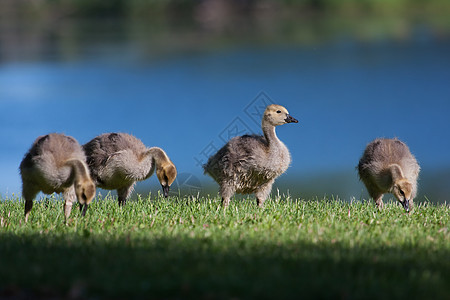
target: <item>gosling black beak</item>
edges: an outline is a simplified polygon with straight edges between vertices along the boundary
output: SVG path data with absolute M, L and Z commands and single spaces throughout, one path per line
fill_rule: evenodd
M 88 206 L 88 204 L 80 204 L 80 211 L 82 216 L 84 217 L 86 213 Z
M 403 207 L 407 213 L 408 212 L 410 211 L 409 203 L 409 200 L 405 199 L 404 200 L 402 203 Z
M 292 117 L 291 115 L 287 114 L 287 116 L 285 120 L 286 123 L 298 123 L 298 120 Z
M 168 185 L 164 186 L 162 186 L 163 193 L 165 198 L 167 198 L 169 194 L 170 186 Z

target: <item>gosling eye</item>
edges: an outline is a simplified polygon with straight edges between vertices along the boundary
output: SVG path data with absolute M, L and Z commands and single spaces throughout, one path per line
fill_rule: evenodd
M 278 110 L 277 113 L 280 114 L 281 112 L 282 111 Z
M 400 194 L 403 196 L 405 196 L 405 194 L 403 190 L 400 190 Z
M 87 199 L 86 195 L 83 193 L 81 196 L 82 200 L 86 201 Z

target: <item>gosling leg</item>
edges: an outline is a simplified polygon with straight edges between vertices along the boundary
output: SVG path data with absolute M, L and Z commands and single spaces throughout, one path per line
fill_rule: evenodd
M 117 190 L 118 196 L 118 202 L 119 206 L 121 206 L 125 205 L 125 204 L 133 189 L 133 185 L 126 187 Z
M 76 200 L 76 196 L 74 186 L 72 185 L 71 187 L 67 189 L 63 192 L 64 204 L 64 211 L 65 221 L 67 224 L 67 221 L 70 215 L 72 208 L 73 204 Z
M 272 180 L 261 187 L 255 194 L 257 202 L 258 207 L 263 207 L 265 201 L 268 197 L 272 189 L 272 184 L 273 186 L 274 181 Z
M 367 190 L 370 196 L 375 202 L 377 208 L 381 210 L 381 208 L 382 210 L 384 205 L 382 200 L 383 196 L 383 194 L 376 186 L 371 183 L 365 183 L 366 185 Z
M 375 201 L 377 208 L 381 210 L 382 208 L 383 210 L 384 204 L 382 199 L 383 197 L 382 193 L 381 195 L 376 195 L 378 196 L 372 198 L 375 200 Z
M 32 209 L 33 205 L 33 200 L 36 196 L 38 192 L 35 190 L 24 184 L 22 192 L 23 197 L 25 200 L 25 209 L 24 213 L 25 219 L 25 223 L 27 223 L 29 215 Z
M 220 193 L 222 197 L 222 206 L 227 208 L 230 202 L 230 198 L 234 195 L 235 191 L 236 190 L 232 187 L 233 186 L 228 184 L 224 184 L 221 186 L 221 190 Z

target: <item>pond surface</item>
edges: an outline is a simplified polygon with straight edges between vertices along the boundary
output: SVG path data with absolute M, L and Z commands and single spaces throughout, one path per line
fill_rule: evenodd
M 149 146 L 159 146 L 165 149 L 184 177 L 188 174 L 205 183 L 212 183 L 209 178 L 204 176 L 200 166 L 212 150 L 222 146 L 229 137 L 246 132 L 260 132 L 260 109 L 270 102 L 284 105 L 299 122 L 276 128 L 278 135 L 290 149 L 293 160 L 292 165 L 281 181 L 300 182 L 326 174 L 347 174 L 351 183 L 344 186 L 334 179 L 329 179 L 328 189 L 317 181 L 318 190 L 324 193 L 339 193 L 345 197 L 352 195 L 358 198 L 363 190 L 354 169 L 366 144 L 376 137 L 398 137 L 408 144 L 422 166 L 424 180 L 436 172 L 450 169 L 450 39 L 424 34 L 419 34 L 401 42 L 385 39 L 369 42 L 359 42 L 351 38 L 342 38 L 313 45 L 240 45 L 212 51 L 197 51 L 147 57 L 139 52 L 137 45 L 129 45 L 126 40 L 114 45 L 98 45 L 79 56 L 69 59 L 44 54 L 42 59 L 18 60 L 4 60 L 0 65 L 0 167 L 0 195 L 18 194 L 22 190 L 18 168 L 24 154 L 37 136 L 51 132 L 62 132 L 73 136 L 83 144 L 100 133 L 117 131 L 134 134 Z M 438 188 L 446 192 L 448 183 L 444 181 Z M 448 197 L 434 190 L 423 193 Z M 151 177 L 150 182 L 156 184 L 156 178 Z

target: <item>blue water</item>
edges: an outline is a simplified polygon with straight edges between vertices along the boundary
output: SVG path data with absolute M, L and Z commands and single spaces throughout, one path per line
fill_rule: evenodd
M 259 120 L 250 113 L 257 113 L 262 104 L 272 102 L 284 105 L 299 122 L 278 127 L 277 134 L 291 150 L 293 161 L 291 167 L 283 178 L 301 178 L 340 171 L 353 172 L 365 145 L 375 137 L 398 137 L 407 143 L 421 164 L 424 171 L 450 168 L 450 41 L 445 39 L 414 39 L 401 42 L 385 41 L 361 43 L 350 40 L 330 42 L 315 46 L 282 46 L 260 47 L 238 46 L 213 52 L 201 52 L 148 59 L 128 50 L 108 51 L 107 55 L 101 51 L 71 60 L 42 60 L 3 62 L 0 66 L 0 167 L 0 195 L 20 194 L 21 188 L 18 166 L 24 154 L 37 136 L 51 132 L 62 132 L 73 136 L 83 143 L 104 132 L 126 132 L 136 135 L 148 146 L 159 146 L 165 149 L 177 166 L 179 173 L 189 173 L 206 182 L 211 182 L 203 173 L 199 165 L 213 149 L 222 146 L 228 137 L 245 131 L 260 132 Z

